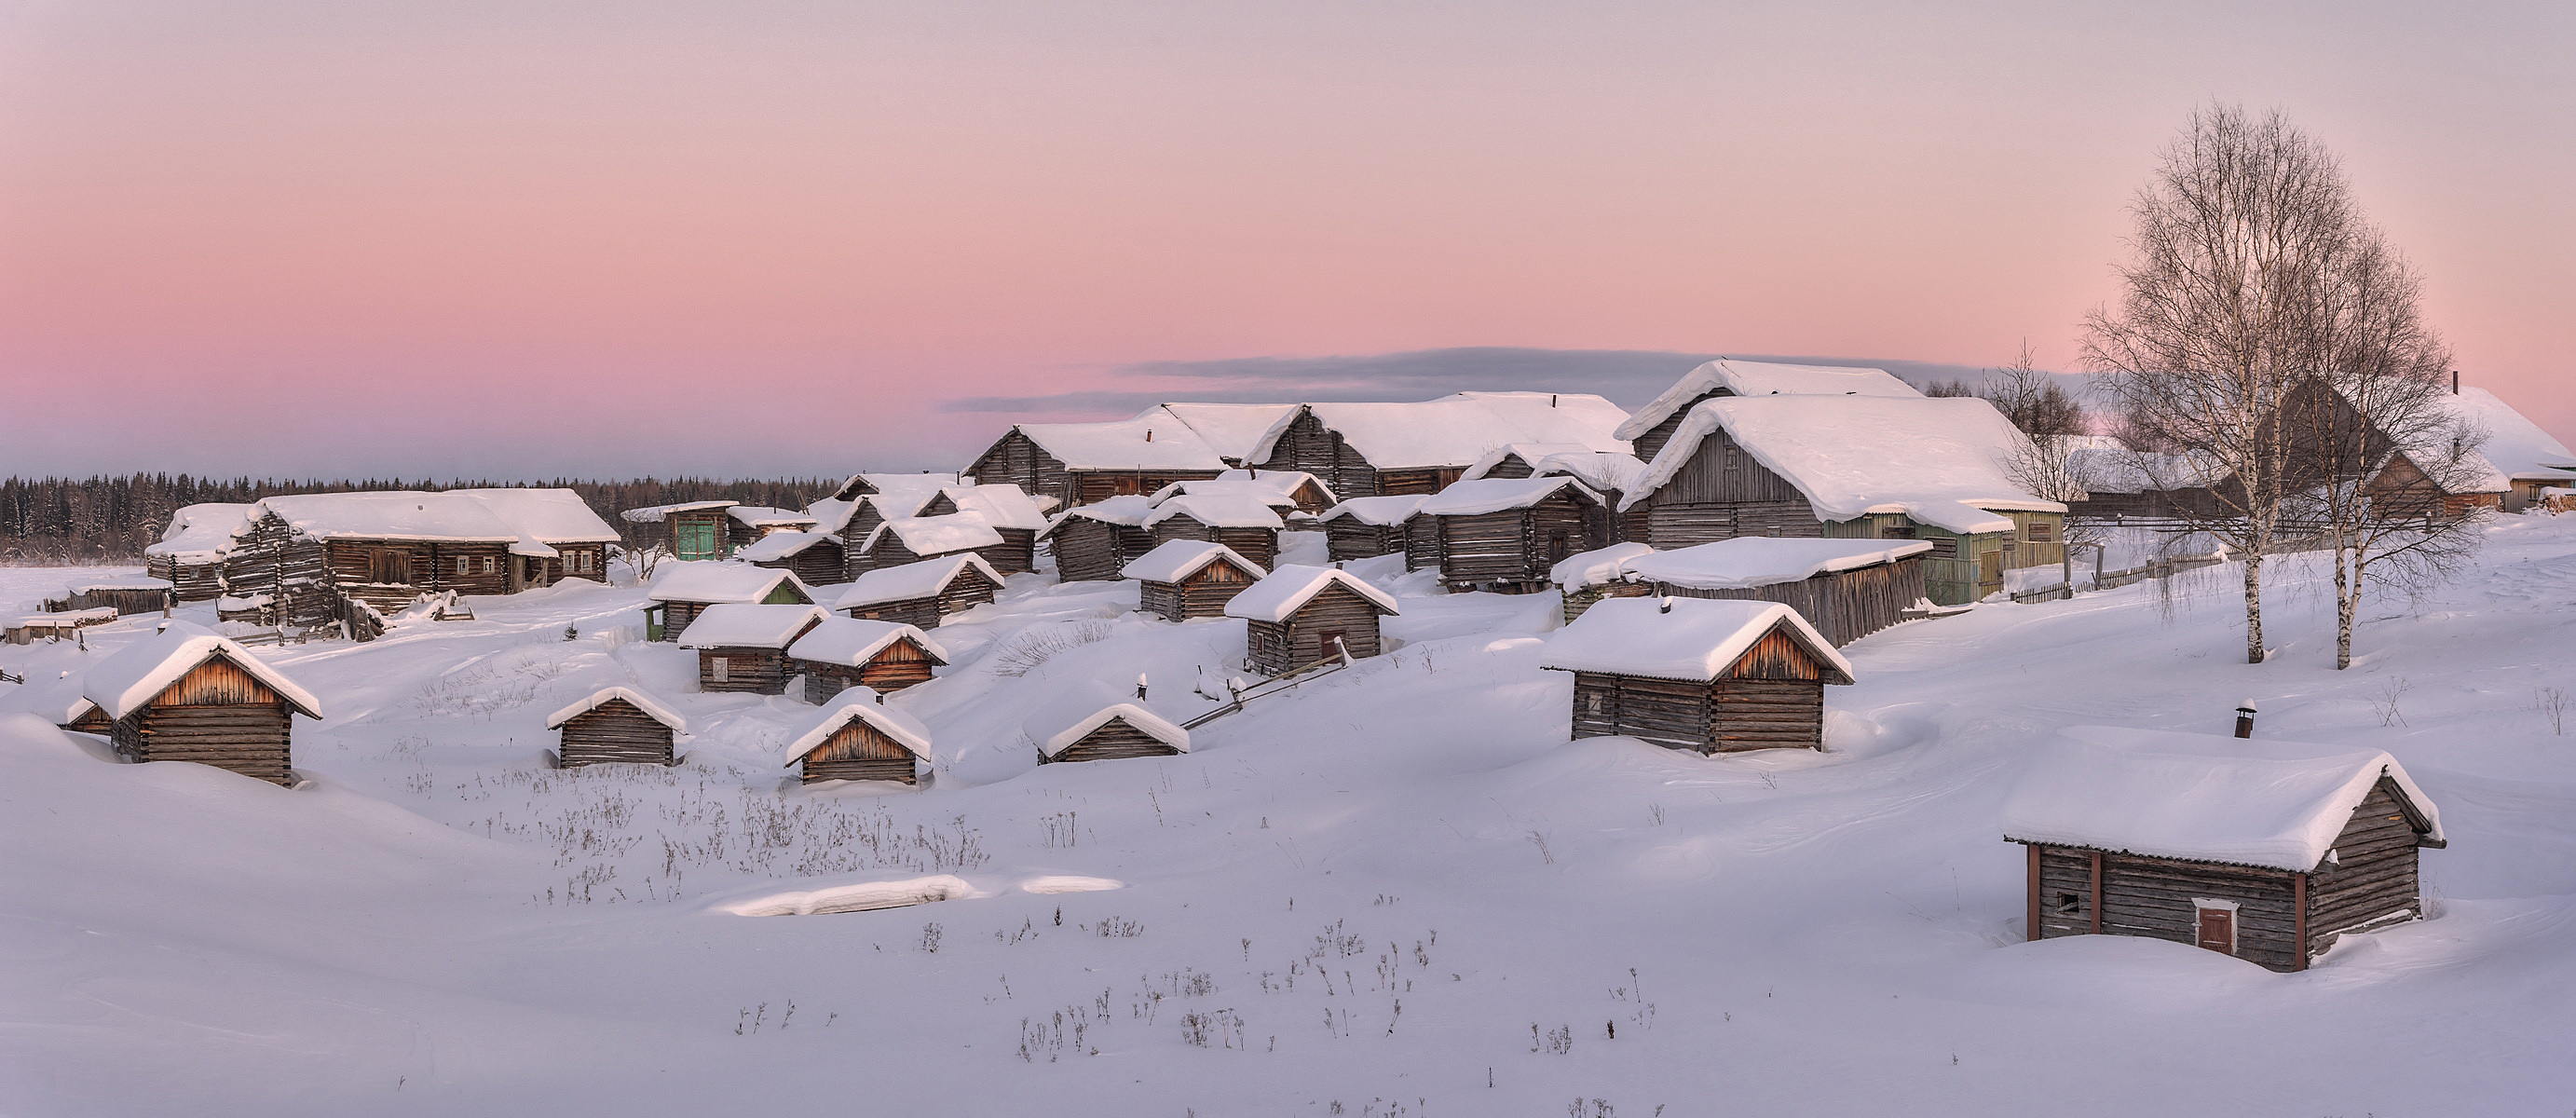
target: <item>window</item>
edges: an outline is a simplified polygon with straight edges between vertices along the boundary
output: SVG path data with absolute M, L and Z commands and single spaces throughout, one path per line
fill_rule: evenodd
M 709 657 L 708 669 L 710 682 L 729 682 L 729 659 L 721 656 Z
M 1901 517 L 1882 522 L 1880 529 L 1880 538 L 1889 539 L 1914 539 L 1917 535 L 1917 526 L 1912 522 Z
M 470 558 L 465 556 L 458 556 L 455 560 L 455 573 L 460 576 L 468 574 L 470 569 Z
M 2237 954 L 2236 923 L 2237 905 L 2226 902 L 2216 902 L 2225 907 L 2215 907 L 2212 902 L 2196 900 L 2196 945 L 2203 948 L 2231 955 Z
M 2056 898 L 2055 913 L 2061 915 L 2079 915 L 2083 912 L 2082 895 L 2075 893 L 2059 893 Z
M 2027 524 L 2025 537 L 2029 542 L 2040 543 L 2055 542 L 2056 527 L 2054 523 L 2034 519 Z
M 496 574 L 499 569 L 499 560 L 497 556 L 486 555 L 483 559 L 483 574 Z
M 1936 537 L 1931 541 L 1932 547 L 1930 554 L 1934 558 L 1954 560 L 1958 558 L 1958 540 L 1954 537 Z

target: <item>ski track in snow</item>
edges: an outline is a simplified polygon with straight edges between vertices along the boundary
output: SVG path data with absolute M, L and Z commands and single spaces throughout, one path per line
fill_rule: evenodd
M 936 634 L 956 662 L 896 701 L 936 734 L 933 785 L 800 787 L 769 755 L 816 712 L 796 699 L 696 694 L 690 653 L 641 641 L 639 591 L 580 585 L 473 602 L 478 621 L 407 626 L 374 643 L 292 645 L 259 653 L 321 698 L 330 720 L 296 725 L 296 763 L 315 785 L 289 792 L 193 765 L 107 765 L 94 749 L 0 752 L 0 960 L 0 1112 L 31 1115 L 694 1114 L 749 1105 L 885 1112 L 1229 1115 L 2558 1114 L 2575 1106 L 2576 736 L 2553 736 L 2535 695 L 2576 679 L 2576 517 L 2500 520 L 2474 570 L 2425 602 L 2374 601 L 2353 671 L 2332 672 L 2332 609 L 2311 564 L 2285 559 L 2266 603 L 2273 661 L 2245 666 L 2232 570 L 1898 627 L 1846 648 L 1862 682 L 1827 692 L 1829 750 L 1699 758 L 1624 741 L 1567 742 L 1570 681 L 1536 666 L 1553 599 L 1436 595 L 1424 576 L 1363 567 L 1403 601 L 1398 650 L 1200 728 L 1186 757 L 1037 767 L 1021 724 L 1053 691 L 1149 677 L 1158 702 L 1243 671 L 1240 621 L 1168 625 L 1132 614 L 1133 584 L 1055 585 L 1032 575 Z M 1999 838 L 1996 807 L 2031 752 L 2064 726 L 2096 723 L 2222 733 L 2250 695 L 2264 736 L 2376 746 L 2398 755 L 2441 807 L 2452 845 L 2423 857 L 2434 919 L 2348 939 L 2308 972 L 2285 976 L 2177 944 L 2105 937 L 2021 943 L 2022 851 Z M 544 770 L 545 714 L 606 685 L 637 686 L 679 707 L 695 730 L 676 769 Z M 0 667 L 48 676 L 98 660 L 151 626 L 135 617 L 68 645 L 0 646 Z M 0 568 L 0 603 L 31 602 L 79 571 Z

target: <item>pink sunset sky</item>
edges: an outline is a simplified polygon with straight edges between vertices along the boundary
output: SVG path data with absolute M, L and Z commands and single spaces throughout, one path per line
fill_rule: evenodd
M 2109 296 L 2129 196 L 2192 107 L 2216 99 L 2284 110 L 2341 154 L 2363 201 L 2428 275 L 2430 310 L 2466 374 L 2576 444 L 2576 394 L 2563 389 L 2575 298 L 2576 4 L 1260 4 L 452 0 L 436 3 L 28 0 L 0 11 L 0 474 L 123 471 L 488 477 L 836 474 L 860 468 L 955 468 L 1016 419 L 1104 417 L 1152 399 L 1418 398 L 1464 387 L 1588 389 L 1635 405 L 1708 353 L 1989 367 L 2029 339 L 2044 366 L 2068 368 L 2081 315 Z

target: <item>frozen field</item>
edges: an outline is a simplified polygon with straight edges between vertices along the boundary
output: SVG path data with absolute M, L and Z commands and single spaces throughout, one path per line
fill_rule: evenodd
M 1208 674 L 1241 674 L 1241 622 L 1168 625 L 1131 614 L 1135 587 L 1015 576 L 1004 601 L 936 632 L 957 663 L 896 700 L 938 734 L 938 780 L 924 790 L 800 789 L 774 753 L 815 709 L 790 699 L 694 694 L 694 654 L 639 641 L 641 593 L 586 584 L 473 603 L 479 620 L 405 627 L 384 640 L 260 650 L 323 701 L 327 721 L 297 723 L 294 761 L 316 784 L 292 792 L 195 765 L 124 766 L 0 727 L 0 1112 L 12 1115 L 698 1115 L 749 1112 L 957 1115 L 2043 1115 L 2544 1116 L 2576 1112 L 2576 736 L 2555 735 L 2539 689 L 2576 687 L 2576 518 L 2509 517 L 2490 530 L 2478 567 L 2433 600 L 2370 609 L 2353 671 L 2332 672 L 2332 604 L 2293 567 L 2268 599 L 2274 662 L 2245 666 L 2232 571 L 1898 627 L 1849 647 L 1861 683 L 1827 692 L 1829 750 L 1698 758 L 1619 740 L 1568 744 L 1569 679 L 1535 667 L 1554 599 L 1432 595 L 1423 576 L 1377 578 L 1403 598 L 1399 650 L 1204 727 L 1187 757 L 1037 767 L 1020 725 L 1052 695 L 1084 681 L 1179 695 Z M 2022 943 L 2023 851 L 2000 840 L 1995 811 L 2018 768 L 2062 726 L 2100 723 L 2224 733 L 2244 697 L 2261 704 L 2260 736 L 2368 744 L 2395 752 L 2439 805 L 2451 846 L 2423 854 L 2434 919 L 2347 940 L 2309 972 L 2285 975 L 2173 943 L 2102 937 Z M 606 684 L 638 685 L 682 708 L 697 731 L 677 769 L 546 770 L 544 716 Z M 0 667 L 46 680 L 149 630 L 140 617 L 90 633 L 90 645 L 0 646 Z M 875 911 L 767 916 L 874 883 L 940 901 Z M 0 605 L 41 596 L 71 572 L 0 569 Z

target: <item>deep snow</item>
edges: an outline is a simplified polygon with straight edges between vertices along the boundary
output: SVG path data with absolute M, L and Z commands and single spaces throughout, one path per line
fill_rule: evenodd
M 2267 606 L 2268 631 L 2289 637 L 2267 666 L 2244 666 L 2228 567 L 2038 606 L 1999 605 L 1880 632 L 1845 649 L 1861 682 L 1828 690 L 1830 750 L 1699 758 L 1614 739 L 1567 743 L 1569 680 L 1538 667 L 1554 597 L 1442 596 L 1392 562 L 1359 565 L 1403 603 L 1386 628 L 1406 646 L 1194 730 L 1186 757 L 1037 767 L 1023 727 L 1053 692 L 1149 680 L 1157 708 L 1204 709 L 1241 662 L 1241 621 L 1165 624 L 1134 615 L 1135 587 L 1012 576 L 1004 599 L 935 632 L 955 663 L 891 700 L 932 729 L 932 786 L 798 788 L 776 752 L 819 713 L 795 699 L 695 694 L 692 654 L 639 641 L 641 591 L 580 585 L 472 603 L 478 620 L 407 625 L 384 640 L 257 650 L 321 699 L 329 721 L 297 721 L 296 763 L 315 783 L 293 792 L 189 764 L 120 765 L 50 734 L 0 734 L 1 1110 L 14 1115 L 704 1114 L 785 1107 L 856 1113 L 1142 1115 L 2564 1114 L 2575 1106 L 2576 737 L 2554 736 L 2535 695 L 2576 681 L 2576 517 L 2501 520 L 2473 572 L 2423 604 L 2377 603 L 2353 671 L 2331 672 L 2331 602 L 2289 562 Z M 2062 726 L 2094 724 L 2224 732 L 2244 697 L 2261 706 L 2258 735 L 2389 750 L 2439 805 L 2451 846 L 2423 858 L 2436 919 L 2348 939 L 2311 971 L 2285 976 L 2177 944 L 2103 937 L 2021 943 L 2022 852 L 2001 840 L 1998 807 L 2019 772 Z M 692 725 L 680 768 L 542 769 L 546 714 L 607 685 L 636 686 L 679 707 Z M 44 680 L 101 659 L 150 625 L 130 618 L 71 645 L 0 646 L 0 666 Z M 0 570 L 0 603 L 36 597 L 75 571 Z

